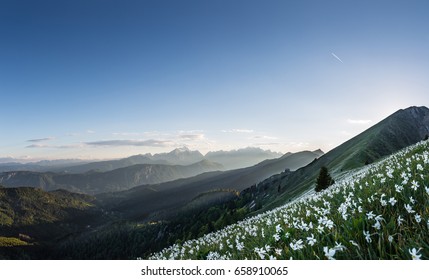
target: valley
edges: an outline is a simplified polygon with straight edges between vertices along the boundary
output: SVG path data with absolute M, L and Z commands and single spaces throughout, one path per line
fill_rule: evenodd
M 169 154 L 182 162 L 200 160 L 186 165 L 154 163 L 137 163 L 124 167 L 124 161 L 131 162 L 129 157 L 110 171 L 119 162 L 89 163 L 75 167 L 75 173 L 63 170 L 59 172 L 10 171 L 0 174 L 0 217 L 1 258 L 24 259 L 120 259 L 150 258 L 235 259 L 247 258 L 310 259 L 338 258 L 365 259 L 381 258 L 390 259 L 409 258 L 409 254 L 395 245 L 393 250 L 387 250 L 391 237 L 400 243 L 399 234 L 410 237 L 405 245 L 411 250 L 421 246 L 424 257 L 428 255 L 426 246 L 410 236 L 424 236 L 425 232 L 403 209 L 384 208 L 392 196 L 401 207 L 416 205 L 412 209 L 414 215 L 426 223 L 427 199 L 424 189 L 427 185 L 426 171 L 427 142 L 420 142 L 429 136 L 429 110 L 425 107 L 411 107 L 395 113 L 339 146 L 324 154 L 320 151 L 305 151 L 286 154 L 273 158 L 274 154 L 264 153 L 266 158 L 253 165 L 246 166 L 250 161 L 246 160 L 239 169 L 225 169 L 225 165 L 234 167 L 237 163 L 237 151 L 230 153 L 231 159 L 224 152 L 212 153 L 211 159 L 188 150 L 176 150 Z M 320 193 L 314 191 L 315 182 L 321 166 L 326 166 L 336 181 L 335 185 Z M 403 184 L 408 196 L 394 196 L 394 187 L 404 172 L 408 181 Z M 379 225 L 360 214 L 359 205 L 367 212 L 380 213 Z M 389 209 L 389 215 L 406 219 L 408 228 L 402 228 L 383 213 Z M 365 231 L 384 245 L 382 252 L 367 242 Z M 419 193 L 413 194 L 414 204 L 409 201 L 411 181 L 416 183 Z M 247 150 L 255 155 L 254 161 L 260 160 L 260 151 Z M 201 244 L 200 249 L 191 253 L 190 247 L 195 246 L 194 242 Z M 167 154 L 150 160 L 166 160 Z M 354 217 L 349 224 L 342 222 L 350 216 Z M 312 248 L 313 239 L 322 246 Z M 223 231 L 235 239 L 225 239 Z M 387 203 L 380 208 L 374 201 Z M 250 241 L 255 233 L 259 238 Z M 333 227 L 328 226 L 328 220 L 333 222 Z M 218 240 L 211 244 L 208 240 Z M 310 211 L 310 215 L 301 214 Z

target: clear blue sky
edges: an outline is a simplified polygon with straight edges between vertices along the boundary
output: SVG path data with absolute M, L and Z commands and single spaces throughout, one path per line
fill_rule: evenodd
M 0 78 L 1 114 L 0 158 L 109 158 L 149 152 L 160 152 L 183 146 L 203 151 L 255 146 L 282 152 L 321 148 L 326 151 L 340 144 L 399 109 L 414 105 L 429 106 L 429 2 L 408 0 L 398 1 L 335 1 L 239 0 L 187 1 L 139 0 L 133 1 L 83 0 L 63 1 L 1 0 L 0 5 Z

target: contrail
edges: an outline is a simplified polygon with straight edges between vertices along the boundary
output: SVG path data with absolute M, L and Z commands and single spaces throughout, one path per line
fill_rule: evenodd
M 342 63 L 344 62 L 334 53 L 331 53 L 334 58 L 335 58 Z

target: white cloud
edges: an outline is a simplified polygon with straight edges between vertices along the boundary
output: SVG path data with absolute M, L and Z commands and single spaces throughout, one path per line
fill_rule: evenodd
M 293 148 L 305 148 L 310 146 L 310 144 L 306 142 L 290 142 L 285 145 Z
M 64 145 L 55 145 L 37 144 L 34 144 L 26 146 L 26 148 L 37 148 L 54 149 L 69 149 L 78 148 L 82 148 L 83 146 L 82 144 Z
M 157 147 L 166 147 L 173 146 L 175 143 L 171 141 L 167 140 L 162 140 L 151 139 L 147 140 L 105 140 L 89 142 L 85 142 L 86 145 L 93 146 L 138 146 Z
M 250 129 L 232 129 L 230 130 L 222 130 L 222 132 L 227 133 L 254 133 L 254 130 Z
M 40 144 L 32 144 L 25 147 L 28 148 L 45 148 L 49 147 L 48 145 Z
M 118 136 L 135 136 L 142 135 L 142 133 L 128 132 L 116 132 L 112 133 L 113 135 Z
M 185 140 L 201 140 L 205 139 L 205 135 L 203 134 L 183 134 L 179 135 L 179 138 Z
M 257 135 L 250 138 L 252 139 L 256 139 L 271 140 L 276 140 L 279 138 L 265 135 Z
M 56 139 L 53 137 L 45 137 L 47 138 L 31 139 L 26 141 L 29 142 L 36 143 L 50 141 Z

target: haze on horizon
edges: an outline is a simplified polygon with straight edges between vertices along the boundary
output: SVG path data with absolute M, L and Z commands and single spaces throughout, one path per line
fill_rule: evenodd
M 427 31 L 429 3 L 425 1 L 291 1 L 269 0 L 206 1 L 188 0 L 107 1 L 103 0 L 83 1 L 24 0 L 0 2 L 0 89 L 2 105 L 0 116 L 2 135 L 0 139 L 0 158 L 35 159 L 81 158 L 86 159 L 118 158 L 138 154 L 167 152 L 183 146 L 202 152 L 256 147 L 284 153 L 320 149 L 326 152 L 368 128 L 397 110 L 413 106 L 429 106 L 429 35 Z

